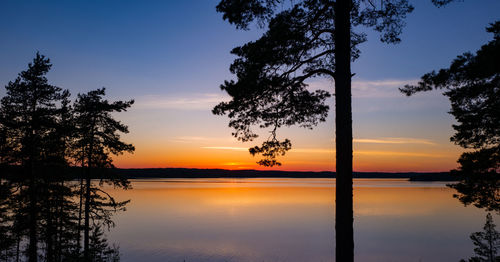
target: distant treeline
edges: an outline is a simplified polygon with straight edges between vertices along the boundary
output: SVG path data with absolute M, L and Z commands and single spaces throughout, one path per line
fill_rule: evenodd
M 272 171 L 250 170 L 236 170 L 214 169 L 201 169 L 179 168 L 148 168 L 144 169 L 114 169 L 115 175 L 129 179 L 154 178 L 335 178 L 337 173 L 326 171 L 321 172 L 299 171 Z M 414 181 L 456 181 L 457 177 L 453 176 L 448 172 L 430 172 L 422 173 L 410 172 L 400 173 L 372 172 L 354 172 L 354 178 L 368 178 L 407 179 Z
M 256 170 L 237 170 L 215 169 L 177 168 L 162 168 L 124 169 L 117 168 L 113 169 L 103 169 L 97 170 L 91 175 L 93 179 L 101 179 L 105 178 L 112 179 L 137 179 L 160 178 L 336 178 L 336 172 L 326 171 L 315 172 L 311 171 L 278 171 L 272 170 L 268 171 Z M 458 181 L 459 177 L 453 175 L 449 172 L 398 172 L 394 173 L 386 172 L 354 172 L 354 178 L 381 179 L 408 179 L 411 181 Z M 9 179 L 16 177 L 16 173 L 22 170 L 18 167 L 11 166 L 0 168 L 0 178 Z M 81 167 L 69 167 L 63 176 L 69 180 L 82 178 L 83 171 Z

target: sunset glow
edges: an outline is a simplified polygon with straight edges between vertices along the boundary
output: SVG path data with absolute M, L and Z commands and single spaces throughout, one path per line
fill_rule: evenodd
M 69 89 L 73 95 L 106 86 L 110 100 L 134 99 L 135 103 L 128 112 L 115 115 L 130 128 L 130 133 L 123 136 L 124 140 L 135 145 L 136 153 L 114 156 L 115 166 L 122 168 L 156 168 L 171 167 L 239 169 L 269 169 L 257 165 L 258 157 L 251 157 L 247 148 L 259 145 L 269 134 L 269 130 L 254 129 L 260 136 L 255 141 L 244 143 L 236 141 L 231 135 L 227 117 L 212 115 L 211 110 L 217 104 L 230 98 L 218 88 L 223 81 L 235 78 L 228 69 L 235 57 L 229 53 L 232 48 L 258 38 L 264 31 L 253 27 L 248 31 L 239 31 L 222 19 L 214 9 L 218 0 L 197 3 L 162 1 L 146 4 L 127 2 L 119 7 L 109 3 L 100 8 L 91 8 L 82 2 L 33 3 L 21 7 L 12 2 L 6 4 L 7 10 L 23 10 L 24 17 L 13 11 L 5 14 L 2 32 L 3 36 L 16 36 L 23 31 L 22 37 L 3 37 L 0 52 L 0 84 L 5 85 L 24 69 L 37 50 L 49 57 L 54 65 L 47 77 L 52 84 Z M 387 45 L 378 41 L 378 34 L 368 30 L 368 42 L 360 45 L 361 55 L 352 65 L 354 76 L 352 80 L 354 147 L 354 170 L 359 171 L 447 171 L 457 167 L 456 160 L 463 150 L 448 140 L 453 133 L 454 118 L 447 113 L 450 109 L 449 101 L 438 91 L 418 94 L 408 99 L 397 89 L 405 85 L 416 83 L 421 75 L 432 69 L 447 65 L 457 54 L 475 50 L 491 37 L 483 28 L 497 16 L 495 9 L 465 1 L 438 10 L 430 1 L 414 1 L 416 11 L 409 15 L 402 36 L 402 42 L 396 45 Z M 292 142 L 292 150 L 279 160 L 284 164 L 272 170 L 296 170 L 335 171 L 335 148 L 334 101 L 331 97 L 327 102 L 330 107 L 328 119 L 311 130 L 285 127 L 278 131 L 279 138 L 289 138 Z M 322 89 L 333 93 L 334 82 L 324 78 L 308 79 L 309 89 Z M 184 13 L 198 13 L 188 23 L 180 24 Z M 477 14 L 474 19 L 460 19 L 473 8 Z M 34 19 L 39 22 L 36 28 L 31 25 Z M 64 10 L 51 16 L 54 10 Z M 132 24 L 129 17 L 137 17 Z M 431 37 L 432 41 L 420 41 Z M 498 5 L 493 0 L 489 5 Z

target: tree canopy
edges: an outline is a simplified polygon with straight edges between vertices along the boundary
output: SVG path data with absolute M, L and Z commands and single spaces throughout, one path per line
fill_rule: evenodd
M 60 130 L 61 108 L 61 102 L 69 97 L 69 92 L 48 83 L 46 76 L 52 66 L 49 59 L 38 53 L 31 64 L 30 62 L 27 70 L 21 72 L 15 80 L 8 83 L 5 87 L 7 92 L 0 102 L 0 134 L 2 142 L 1 149 L 2 156 L 0 158 L 9 159 L 11 163 L 18 164 L 30 169 L 33 172 L 43 166 L 54 162 L 53 156 L 58 155 L 57 150 L 63 150 L 59 147 L 55 147 L 54 135 Z M 57 162 L 64 162 L 64 158 L 55 160 Z
M 236 76 L 236 80 L 225 81 L 220 87 L 232 97 L 231 101 L 221 103 L 213 109 L 213 113 L 219 115 L 228 115 L 230 119 L 229 126 L 234 129 L 233 135 L 242 142 L 251 141 L 258 137 L 251 127 L 270 128 L 270 136 L 261 146 L 256 146 L 250 149 L 251 154 L 262 154 L 265 158 L 257 163 L 267 166 L 280 165 L 276 158 L 291 148 L 291 142 L 287 139 L 280 141 L 277 137 L 277 128 L 295 125 L 309 129 L 326 120 L 329 108 L 325 101 L 332 94 L 325 90 L 310 90 L 306 80 L 316 77 L 336 78 L 335 45 L 335 2 L 320 0 L 290 1 L 268 0 L 221 0 L 216 9 L 223 14 L 223 18 L 241 29 L 246 29 L 255 21 L 262 26 L 267 25 L 267 31 L 257 40 L 235 48 L 230 52 L 239 57 L 230 65 L 230 71 Z M 351 60 L 358 59 L 360 52 L 357 46 L 366 40 L 366 33 L 355 31 L 356 27 L 369 27 L 381 33 L 380 40 L 389 43 L 397 43 L 404 24 L 404 17 L 414 9 L 406 0 L 391 0 L 383 1 L 379 4 L 374 1 L 350 1 L 350 18 L 352 22 L 351 43 Z
M 477 207 L 500 211 L 500 178 L 498 174 L 500 170 L 500 46 L 500 21 L 496 21 L 487 27 L 487 31 L 493 34 L 493 39 L 482 47 L 475 53 L 468 52 L 455 58 L 449 67 L 425 74 L 417 85 L 408 85 L 400 89 L 404 93 L 409 96 L 416 93 L 438 89 L 444 90 L 444 95 L 449 98 L 451 105 L 451 113 L 458 123 L 453 126 L 455 133 L 450 140 L 468 150 L 461 155 L 458 161 L 460 165 L 459 169 L 453 172 L 461 176 L 462 181 L 451 186 L 457 190 L 456 196 L 466 205 L 473 204 Z
M 127 101 L 120 101 L 110 102 L 104 98 L 105 94 L 105 88 L 101 88 L 84 94 L 79 94 L 74 104 L 74 118 L 76 138 L 75 137 L 74 146 L 77 159 L 84 159 L 82 164 L 91 167 L 112 167 L 112 163 L 109 154 L 120 154 L 124 152 L 133 152 L 135 148 L 132 144 L 123 143 L 120 139 L 120 133 L 128 133 L 128 127 L 113 117 L 111 113 L 126 111 L 134 102 L 133 100 Z
M 406 86 L 400 90 L 409 96 L 417 92 L 428 91 L 435 89 L 445 89 L 444 93 L 450 100 L 452 109 L 450 113 L 456 118 L 458 124 L 453 126 L 456 132 L 450 140 L 465 148 L 480 149 L 493 151 L 499 149 L 500 143 L 500 102 L 498 98 L 500 94 L 500 50 L 500 20 L 488 26 L 487 31 L 493 33 L 494 39 L 482 47 L 474 54 L 469 52 L 459 56 L 452 62 L 449 68 L 442 69 L 437 72 L 433 71 L 423 76 L 421 81 L 415 86 Z M 491 170 L 497 170 L 500 163 L 498 154 L 488 154 L 497 159 L 493 159 L 485 166 L 477 166 L 477 170 L 483 172 Z M 464 162 L 474 156 L 467 153 L 462 160 L 466 168 L 471 167 Z
M 103 235 L 103 228 L 113 226 L 112 215 L 116 212 L 124 210 L 129 201 L 117 201 L 109 194 L 91 182 L 91 178 L 101 178 L 100 182 L 128 189 L 130 185 L 126 179 L 118 179 L 91 174 L 89 169 L 100 170 L 113 168 L 111 155 L 134 151 L 134 146 L 121 140 L 120 133 L 128 133 L 128 127 L 114 118 L 113 113 L 125 111 L 133 104 L 133 100 L 109 102 L 105 97 L 105 88 L 97 89 L 84 94 L 80 94 L 72 104 L 69 91 L 50 84 L 46 76 L 52 66 L 49 59 L 38 53 L 26 70 L 22 71 L 16 79 L 5 86 L 7 92 L 0 102 L 0 164 L 2 179 L 0 183 L 0 231 L 4 237 L 0 242 L 0 259 L 4 258 L 9 261 L 25 253 L 28 261 L 37 261 L 43 259 L 50 261 L 115 261 L 120 257 L 116 247 L 109 247 Z M 77 186 L 75 181 L 67 182 L 69 172 L 74 179 L 73 165 L 81 164 L 80 170 L 86 169 L 86 185 L 82 178 Z M 84 236 L 83 253 L 80 245 L 82 232 Z M 40 255 L 39 248 L 42 243 L 44 247 L 44 254 Z M 7 177 L 5 170 L 11 171 Z
M 496 226 L 493 221 L 492 217 L 489 212 L 486 217 L 486 222 L 483 228 L 483 232 L 476 232 L 471 234 L 470 238 L 475 246 L 474 251 L 476 255 L 468 260 L 468 262 L 496 262 L 500 261 L 500 257 L 498 254 L 500 247 L 500 233 L 495 228 Z M 459 262 L 466 262 L 464 259 Z

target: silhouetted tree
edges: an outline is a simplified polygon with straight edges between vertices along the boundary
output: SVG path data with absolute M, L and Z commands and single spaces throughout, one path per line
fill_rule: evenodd
M 15 240 L 13 232 L 11 230 L 13 223 L 12 211 L 11 213 L 10 207 L 12 191 L 12 186 L 7 182 L 0 181 L 0 245 L 0 261 L 10 261 L 14 256 L 14 252 Z
M 112 216 L 116 211 L 125 210 L 125 206 L 129 201 L 117 201 L 102 188 L 105 183 L 116 187 L 129 188 L 130 184 L 128 180 L 111 176 L 107 169 L 113 167 L 110 153 L 119 154 L 125 151 L 133 152 L 134 146 L 121 142 L 118 132 L 128 133 L 127 127 L 114 119 L 111 114 L 125 110 L 132 105 L 133 101 L 110 103 L 102 97 L 106 94 L 102 88 L 79 96 L 72 106 L 69 91 L 50 85 L 45 76 L 52 66 L 49 59 L 37 53 L 35 58 L 15 81 L 10 81 L 6 87 L 7 92 L 0 102 L 0 219 L 0 261 L 25 261 L 24 256 L 30 261 L 119 261 L 119 254 L 116 248 L 109 247 L 101 228 L 114 226 Z M 72 164 L 80 164 L 85 170 L 86 187 L 68 181 L 68 167 Z M 86 245 L 82 256 L 80 242 L 81 229 L 85 231 Z M 81 227 L 81 208 L 85 192 L 85 226 Z M 93 176 L 101 178 L 100 184 L 93 186 L 90 181 Z M 88 232 L 93 232 L 90 241 Z
M 49 163 L 48 169 L 49 169 L 51 173 L 58 172 L 58 176 L 62 176 L 61 172 L 66 172 L 65 168 L 68 167 L 72 159 L 72 144 L 74 139 L 75 131 L 73 116 L 73 110 L 71 105 L 70 94 L 68 90 L 63 91 L 57 116 L 57 127 L 54 131 L 50 133 L 47 139 L 49 141 L 45 148 L 47 152 L 46 157 L 46 162 Z M 54 177 L 55 174 L 51 176 Z
M 41 177 L 41 173 L 47 165 L 52 164 L 54 143 L 53 135 L 58 128 L 60 113 L 60 102 L 70 94 L 58 87 L 49 84 L 45 76 L 52 66 L 49 59 L 37 53 L 32 63 L 28 64 L 28 69 L 20 73 L 16 80 L 10 82 L 5 86 L 7 93 L 1 100 L 0 127 L 7 133 L 6 145 L 9 149 L 8 152 L 2 151 L 3 158 L 9 158 L 13 164 L 21 165 L 28 182 L 29 210 L 27 214 L 29 229 L 29 261 L 37 261 L 37 224 L 39 211 L 38 194 L 36 185 Z
M 0 122 L 0 170 L 4 170 L 9 163 L 11 162 L 9 157 L 11 148 L 9 146 L 9 141 L 7 130 Z M 2 113 L 1 110 L 1 106 L 0 109 L 0 114 Z
M 116 262 L 120 260 L 119 248 L 115 246 L 110 247 L 104 235 L 103 229 L 98 225 L 93 226 L 92 233 L 90 237 L 90 243 L 89 252 L 93 262 Z
M 227 114 L 231 119 L 229 126 L 235 129 L 233 135 L 241 141 L 251 141 L 258 136 L 249 128 L 254 124 L 262 128 L 271 128 L 270 136 L 262 145 L 250 149 L 251 154 L 261 154 L 265 157 L 258 164 L 269 166 L 279 165 L 275 158 L 292 148 L 290 140 L 279 141 L 275 132 L 279 127 L 297 125 L 307 128 L 311 128 L 326 119 L 329 107 L 324 102 L 331 95 L 325 90 L 308 91 L 306 81 L 313 77 L 324 76 L 335 80 L 336 144 L 336 253 L 337 261 L 353 261 L 353 252 L 352 155 L 351 62 L 359 56 L 358 44 L 366 41 L 366 34 L 353 31 L 357 27 L 369 27 L 381 33 L 381 42 L 397 43 L 404 24 L 403 18 L 414 9 L 406 0 L 386 0 L 379 3 L 368 0 L 339 0 L 335 1 L 321 0 L 286 1 L 274 0 L 221 0 L 216 10 L 223 13 L 223 18 L 241 29 L 247 29 L 249 24 L 256 20 L 262 25 L 267 23 L 268 29 L 260 39 L 233 49 L 231 53 L 239 56 L 230 67 L 231 72 L 236 75 L 237 80 L 225 81 L 221 88 L 231 96 L 232 100 L 228 102 L 222 102 L 213 109 L 213 113 L 220 115 Z
M 46 75 L 52 66 L 49 59 L 37 53 L 32 63 L 28 64 L 28 69 L 20 73 L 16 80 L 9 82 L 6 88 L 7 93 L 2 99 L 0 105 L 0 161 L 5 165 L 11 165 L 9 171 L 13 171 L 12 165 L 21 167 L 23 172 L 10 172 L 18 175 L 14 178 L 17 191 L 10 203 L 16 207 L 12 209 L 14 221 L 12 226 L 15 230 L 15 238 L 17 242 L 16 258 L 20 255 L 19 245 L 24 234 L 28 233 L 29 244 L 27 253 L 30 261 L 38 261 L 38 242 L 44 242 L 48 261 L 53 261 L 54 248 L 52 238 L 39 239 L 42 230 L 46 230 L 48 235 L 55 235 L 52 213 L 44 211 L 52 208 L 54 203 L 45 197 L 49 195 L 46 191 L 50 181 L 59 181 L 59 177 L 67 166 L 68 135 L 72 132 L 65 127 L 70 123 L 67 118 L 71 115 L 71 111 L 68 107 L 70 92 L 49 84 Z
M 69 92 L 65 91 L 58 87 L 49 84 L 45 76 L 52 66 L 49 59 L 37 53 L 32 63 L 29 64 L 27 70 L 21 72 L 15 81 L 10 82 L 5 86 L 7 93 L 1 100 L 0 127 L 7 132 L 7 144 L 11 149 L 8 156 L 12 158 L 16 164 L 19 164 L 26 168 L 28 174 L 34 176 L 41 167 L 46 164 L 48 159 L 52 153 L 53 143 L 52 136 L 58 127 L 61 108 L 60 107 L 60 102 L 69 96 Z
M 73 189 L 75 185 L 74 181 L 66 182 L 62 180 L 58 181 L 38 180 L 37 184 L 40 202 L 36 224 L 37 244 L 39 248 L 38 257 L 40 261 L 54 262 L 59 261 L 84 261 L 83 253 L 78 244 L 78 240 L 75 236 L 79 230 L 77 226 L 79 200 L 75 196 Z M 21 181 L 14 184 L 10 182 L 0 182 L 0 235 L 0 261 L 25 261 L 25 258 L 30 258 L 26 250 L 29 246 L 31 220 L 26 215 L 30 209 L 29 186 Z M 100 196 L 92 198 L 93 207 L 91 211 L 90 240 L 90 261 L 119 261 L 119 255 L 118 248 L 109 245 L 104 235 L 104 227 L 111 227 L 114 223 L 111 218 L 113 213 L 120 210 L 124 210 L 124 206 L 128 201 L 118 202 L 101 188 L 91 188 L 100 192 Z
M 91 185 L 92 171 L 99 168 L 106 168 L 113 167 L 110 154 L 120 154 L 124 152 L 133 152 L 135 146 L 121 142 L 119 132 L 128 134 L 128 127 L 113 118 L 112 113 L 125 111 L 133 104 L 134 100 L 110 102 L 104 99 L 106 89 L 102 88 L 83 94 L 79 94 L 74 106 L 75 113 L 74 118 L 77 133 L 74 145 L 78 155 L 82 162 L 82 167 L 86 168 L 85 180 L 86 180 L 84 196 L 85 200 L 84 213 L 84 256 L 86 261 L 91 261 L 91 255 L 89 250 L 90 240 L 90 220 L 92 215 L 105 217 L 106 209 L 103 209 L 104 203 L 96 200 L 100 198 L 97 192 L 103 193 L 105 191 L 99 191 Z M 110 206 L 114 209 L 124 207 L 118 204 L 112 199 Z
M 53 181 L 45 181 L 41 186 L 40 195 L 40 200 L 42 203 L 40 213 L 40 242 L 42 243 L 43 257 L 45 261 L 61 261 L 74 260 L 79 257 L 75 235 L 78 230 L 77 225 L 77 212 L 78 202 L 76 201 L 73 189 L 74 183 L 61 180 L 55 180 Z
M 492 210 L 500 211 L 500 162 L 500 34 L 500 20 L 488 26 L 487 31 L 494 34 L 493 40 L 484 45 L 475 53 L 465 53 L 454 60 L 448 68 L 426 74 L 416 86 L 406 86 L 400 90 L 409 96 L 417 92 L 428 91 L 435 89 L 445 89 L 444 95 L 448 97 L 451 103 L 451 113 L 459 123 L 453 126 L 456 132 L 450 140 L 467 149 L 473 149 L 462 154 L 458 161 L 461 167 L 453 172 L 460 175 L 462 179 L 460 183 L 451 186 L 457 190 L 456 196 L 465 204 L 472 204 Z
M 492 216 L 489 212 L 486 217 L 486 222 L 483 228 L 485 230 L 482 232 L 476 232 L 470 235 L 470 237 L 475 247 L 474 251 L 477 256 L 473 257 L 468 260 L 470 262 L 496 262 L 500 261 L 500 256 L 498 256 L 498 252 L 500 248 L 500 233 L 495 228 L 496 226 L 493 222 Z M 466 262 L 466 260 L 461 260 L 461 262 Z

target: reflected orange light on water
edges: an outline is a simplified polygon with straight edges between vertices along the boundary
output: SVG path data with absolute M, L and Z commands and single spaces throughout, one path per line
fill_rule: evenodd
M 319 205 L 333 210 L 332 204 L 335 200 L 335 180 L 327 179 L 309 179 L 303 184 L 289 186 L 288 181 L 295 183 L 301 179 L 280 179 L 278 183 L 268 183 L 266 179 L 210 179 L 208 183 L 204 179 L 180 180 L 166 180 L 156 182 L 135 182 L 133 191 L 127 191 L 110 189 L 117 198 L 124 199 L 132 192 L 134 192 L 134 201 L 140 204 L 141 208 L 151 209 L 158 205 L 158 201 L 165 202 L 171 207 L 183 209 L 187 206 L 196 206 L 200 213 L 211 214 L 211 210 L 237 206 L 244 209 L 249 208 L 258 208 L 263 215 L 271 208 L 275 206 L 295 206 L 299 205 L 315 206 Z M 457 200 L 451 197 L 453 190 L 445 187 L 434 188 L 424 187 L 393 187 L 404 180 L 395 180 L 355 179 L 354 195 L 355 211 L 357 216 L 370 215 L 393 215 L 404 216 L 408 215 L 432 213 L 436 207 L 453 209 L 458 205 Z M 365 180 L 367 184 L 379 181 L 387 186 L 368 187 L 364 185 Z M 135 207 L 135 203 L 130 204 Z
M 131 199 L 126 212 L 118 214 L 115 221 L 117 226 L 109 237 L 119 243 L 124 256 L 131 260 L 155 258 L 155 261 L 176 260 L 171 258 L 191 260 L 216 257 L 215 262 L 231 259 L 235 261 L 332 261 L 334 253 L 335 185 L 333 179 L 194 179 L 186 180 L 162 179 L 156 180 L 132 181 L 134 189 L 125 191 L 117 189 L 106 190 L 118 200 Z M 468 255 L 471 248 L 468 234 L 480 228 L 484 222 L 484 212 L 474 207 L 465 208 L 452 196 L 453 190 L 445 187 L 443 183 L 422 183 L 399 180 L 355 180 L 354 201 L 356 256 L 360 261 L 414 261 L 414 257 L 426 261 L 456 261 Z M 440 245 L 445 242 L 450 245 Z

